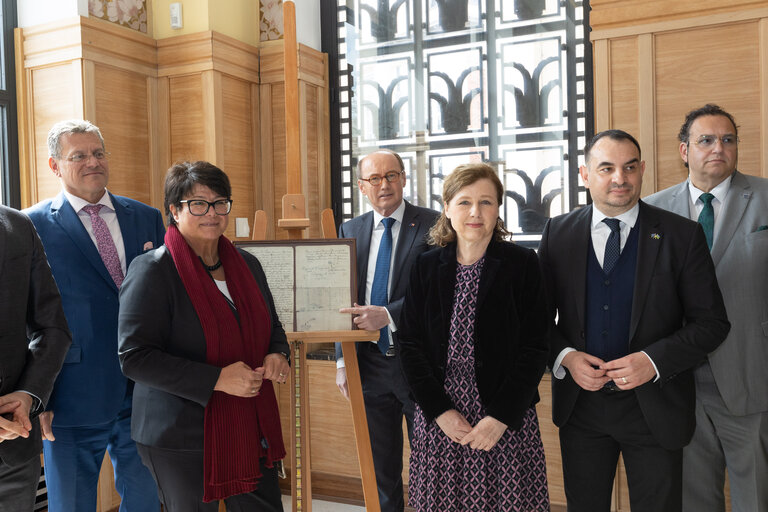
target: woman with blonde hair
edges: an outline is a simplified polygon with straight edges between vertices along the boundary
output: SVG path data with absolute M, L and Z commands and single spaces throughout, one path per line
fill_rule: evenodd
M 410 505 L 419 511 L 497 510 L 534 512 L 549 511 L 545 460 L 535 408 L 539 398 L 537 389 L 546 364 L 548 322 L 541 274 L 535 252 L 504 240 L 508 234 L 499 215 L 504 190 L 495 170 L 484 163 L 458 166 L 446 179 L 443 189 L 444 210 L 429 235 L 430 243 L 437 247 L 421 255 L 413 267 L 400 328 L 400 353 L 405 376 L 417 405 L 410 463 Z

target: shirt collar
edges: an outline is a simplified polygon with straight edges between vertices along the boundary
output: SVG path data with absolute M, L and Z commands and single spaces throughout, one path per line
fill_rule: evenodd
M 76 213 L 80 212 L 84 206 L 91 204 L 83 199 L 68 192 L 69 191 L 63 190 L 65 196 Z M 104 193 L 100 200 L 96 204 L 101 204 L 113 211 L 115 211 L 114 207 L 109 194 L 107 190 L 105 189 Z
M 403 200 L 398 207 L 389 217 L 395 219 L 395 221 L 402 223 L 402 220 L 404 216 L 405 205 L 405 201 Z M 374 219 L 374 230 L 378 227 L 381 221 L 385 217 L 380 214 L 375 210 L 373 210 Z
M 639 203 L 637 203 L 629 210 L 613 218 L 619 219 L 622 223 L 626 224 L 631 228 L 633 228 L 637 220 L 639 213 Z M 592 208 L 593 208 L 592 219 L 592 229 L 593 229 L 602 224 L 602 220 L 609 217 L 602 212 L 593 203 Z
M 711 194 L 722 204 L 723 204 L 728 193 L 733 175 L 733 173 L 710 191 Z M 690 196 L 694 204 L 700 201 L 700 197 L 704 192 L 693 185 L 693 184 L 689 178 L 688 183 Z

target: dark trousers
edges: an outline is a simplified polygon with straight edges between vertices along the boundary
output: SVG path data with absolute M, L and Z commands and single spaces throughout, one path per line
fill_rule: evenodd
M 172 450 L 147 446 L 137 443 L 137 448 L 142 460 L 156 481 L 160 500 L 166 512 L 217 512 L 219 505 L 217 501 L 203 503 L 203 473 L 203 450 Z M 260 466 L 262 476 L 255 491 L 230 497 L 224 500 L 228 512 L 256 511 L 261 512 L 282 512 L 283 510 L 276 468 L 267 468 L 262 458 Z
M 633 391 L 607 393 L 603 391 L 589 392 L 582 390 L 569 420 L 559 430 L 563 465 L 564 483 L 569 512 L 609 512 L 614 478 L 620 452 L 623 457 L 627 475 L 632 512 L 680 512 L 682 505 L 682 450 L 668 450 L 661 447 L 651 434 Z
M 36 455 L 24 464 L 11 467 L 0 460 L 0 512 L 32 512 L 34 506 L 40 475 L 40 456 Z M 14 442 L 10 440 L 4 442 Z
M 412 438 L 412 430 L 414 411 L 414 405 L 409 397 L 409 393 L 400 365 L 399 356 L 387 357 L 381 353 L 376 345 L 372 343 L 362 344 L 358 352 L 358 357 L 364 401 L 367 419 L 381 512 L 400 512 L 404 511 L 403 482 L 402 478 L 403 438 L 402 420 L 405 414 L 409 439 Z

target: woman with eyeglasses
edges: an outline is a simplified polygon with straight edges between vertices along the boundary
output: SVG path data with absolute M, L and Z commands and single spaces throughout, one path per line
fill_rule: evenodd
M 165 183 L 165 207 L 169 225 L 164 246 L 134 259 L 121 288 L 119 324 L 119 355 L 123 373 L 135 382 L 131 432 L 141 457 L 157 482 L 160 498 L 167 512 L 218 511 L 218 499 L 224 499 L 228 510 L 283 511 L 275 466 L 285 455 L 273 382 L 284 383 L 289 372 L 287 339 L 278 317 L 263 269 L 255 257 L 234 247 L 224 235 L 232 202 L 230 181 L 224 172 L 208 162 L 180 162 L 169 169 Z

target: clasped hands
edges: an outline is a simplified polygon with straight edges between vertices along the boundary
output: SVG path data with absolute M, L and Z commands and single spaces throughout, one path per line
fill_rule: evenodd
M 436 423 L 447 436 L 453 441 L 462 445 L 468 445 L 473 449 L 489 451 L 495 446 L 507 428 L 507 425 L 490 416 L 485 416 L 473 428 L 461 413 L 454 409 L 449 409 L 435 419 Z
M 235 396 L 247 398 L 258 396 L 261 387 L 264 379 L 271 380 L 278 383 L 285 383 L 290 367 L 285 357 L 278 353 L 270 353 L 265 357 L 263 365 L 252 370 L 248 365 L 241 361 L 234 363 L 222 368 L 214 389 Z
M 572 351 L 565 355 L 560 364 L 567 368 L 573 379 L 581 388 L 590 391 L 596 391 L 602 388 L 608 381 L 613 381 L 620 390 L 629 390 L 644 384 L 656 377 L 656 372 L 650 358 L 642 352 L 636 352 L 620 358 L 606 362 L 599 358 L 580 351 Z
M 31 396 L 24 392 L 16 391 L 0 397 L 0 442 L 16 439 L 17 437 L 28 438 L 29 434 L 32 429 L 32 424 L 29 415 L 33 400 Z

